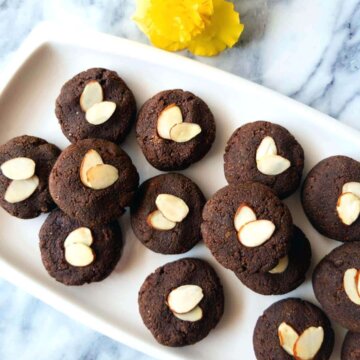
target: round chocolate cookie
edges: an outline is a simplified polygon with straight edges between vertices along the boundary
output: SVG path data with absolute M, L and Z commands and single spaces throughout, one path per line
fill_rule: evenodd
M 167 90 L 159 93 L 145 102 L 139 112 L 136 125 L 136 134 L 138 143 L 142 150 L 144 155 L 151 165 L 158 169 L 163 171 L 180 170 L 187 168 L 193 163 L 202 159 L 209 150 L 215 138 L 215 133 L 216 129 L 213 115 L 205 102 L 201 99 L 190 92 L 179 90 Z
M 355 332 L 360 332 L 360 295 L 356 289 L 359 285 L 360 255 L 360 243 L 349 243 L 336 248 L 321 260 L 313 272 L 313 286 L 316 297 L 329 317 L 337 322 L 344 327 Z
M 330 358 L 334 344 L 334 333 L 330 322 L 324 313 L 316 306 L 309 302 L 295 298 L 288 298 L 275 303 L 265 310 L 263 314 L 258 320 L 255 327 L 253 337 L 253 342 L 255 353 L 257 360 L 283 360 L 300 359 L 325 360 Z M 295 334 L 293 331 L 297 333 L 297 337 L 292 338 L 290 335 Z
M 91 226 L 108 223 L 124 213 L 124 207 L 128 206 L 138 186 L 139 178 L 138 174 L 128 155 L 115 144 L 105 140 L 97 139 L 85 139 L 71 145 L 62 152 L 51 171 L 49 182 L 50 192 L 56 204 L 68 215 L 84 224 Z M 81 176 L 89 175 L 93 175 L 93 185 L 85 183 Z M 91 167 L 93 157 L 99 158 L 104 164 Z M 99 166 L 101 166 L 101 172 L 94 172 Z M 86 163 L 90 165 L 83 165 L 87 157 Z M 110 176 L 112 181 L 108 180 Z
M 349 331 L 346 335 L 346 336 L 343 343 L 341 355 L 341 360 L 360 360 L 360 334 L 358 333 L 351 332 Z
M 224 305 L 223 289 L 219 279 L 213 268 L 204 261 L 192 258 L 185 258 L 164 265 L 148 276 L 141 287 L 138 299 L 140 314 L 146 327 L 148 328 L 159 343 L 167 346 L 178 347 L 193 344 L 205 338 L 218 323 L 223 315 Z M 174 308 L 181 310 L 181 314 L 174 312 Z
M 131 210 L 131 222 L 133 230 L 138 239 L 147 247 L 156 252 L 164 254 L 177 254 L 186 252 L 192 248 L 201 238 L 201 234 L 200 230 L 202 209 L 205 203 L 205 199 L 199 187 L 192 181 L 184 175 L 173 173 L 156 176 L 144 182 L 140 187 L 132 203 Z M 179 222 L 167 221 L 164 225 L 162 221 L 163 217 L 158 209 L 156 202 L 161 194 L 169 194 L 177 197 L 184 201 L 188 208 L 188 212 L 183 214 L 185 218 Z M 168 204 L 176 210 L 179 210 L 179 205 L 175 199 L 169 198 Z M 157 216 L 161 216 L 160 220 Z
M 19 218 L 25 219 L 34 218 L 43 213 L 49 212 L 54 207 L 54 203 L 50 195 L 48 185 L 48 180 L 50 172 L 60 152 L 56 146 L 36 137 L 24 135 L 12 139 L 0 147 L 0 205 L 10 214 Z M 12 160 L 12 166 L 8 161 Z
M 229 184 L 253 181 L 262 183 L 270 187 L 277 193 L 280 198 L 284 198 L 295 192 L 299 185 L 301 180 L 304 164 L 304 152 L 301 146 L 290 132 L 283 127 L 279 125 L 264 121 L 256 121 L 242 126 L 235 131 L 229 139 L 225 150 L 224 159 L 224 166 L 225 176 Z
M 230 184 L 218 191 L 206 204 L 203 211 L 203 222 L 201 226 L 202 235 L 205 243 L 219 263 L 225 267 L 239 274 L 244 272 L 253 274 L 260 271 L 265 272 L 275 267 L 280 259 L 288 253 L 293 232 L 292 217 L 286 205 L 281 202 L 271 189 L 259 183 Z M 243 206 L 254 215 L 236 229 L 235 218 Z M 259 236 L 263 237 L 264 231 L 268 234 L 260 241 Z
M 245 286 L 260 294 L 267 295 L 278 295 L 287 293 L 293 290 L 299 286 L 305 281 L 306 273 L 309 268 L 311 261 L 311 248 L 310 243 L 303 232 L 298 227 L 294 226 L 294 231 L 291 242 L 289 254 L 285 256 L 275 268 L 267 272 L 259 272 L 251 274 L 243 273 L 236 274 L 238 277 Z
M 73 143 L 80 140 L 88 138 L 100 138 L 115 142 L 121 142 L 129 132 L 136 115 L 136 103 L 133 94 L 124 81 L 120 78 L 116 72 L 101 68 L 93 68 L 78 74 L 64 84 L 56 101 L 56 107 L 55 112 L 65 136 Z M 93 104 L 102 102 L 103 101 L 112 102 L 116 104 L 115 110 L 112 114 L 106 121 L 95 125 L 92 119 L 90 123 L 87 119 L 86 112 Z M 96 83 L 101 86 L 97 89 L 83 92 L 86 86 Z M 84 92 L 83 99 L 80 103 L 81 97 Z
M 302 204 L 305 212 L 312 225 L 322 234 L 330 238 L 345 242 L 360 240 L 360 215 L 355 221 L 350 224 L 346 224 L 347 218 L 341 219 L 337 210 L 341 196 L 350 190 L 343 186 L 350 183 L 359 184 L 353 188 L 354 194 L 349 196 L 356 196 L 360 199 L 360 162 L 345 156 L 333 156 L 323 160 L 313 167 L 305 179 L 302 190 Z
M 40 240 L 39 244 L 43 264 L 50 275 L 58 281 L 66 285 L 79 285 L 103 280 L 111 273 L 120 259 L 123 245 L 121 230 L 119 224 L 115 221 L 109 224 L 88 228 L 87 232 L 90 232 L 92 240 L 90 247 L 85 254 L 93 254 L 93 260 L 90 264 L 81 266 L 73 261 L 83 260 L 84 256 L 83 243 L 78 247 L 79 242 L 75 243 L 68 240 L 66 244 L 63 244 L 70 234 L 80 228 L 83 229 L 83 225 L 76 220 L 69 217 L 59 209 L 52 211 L 44 223 L 40 230 L 39 236 Z M 84 240 L 84 238 L 77 236 L 75 241 Z

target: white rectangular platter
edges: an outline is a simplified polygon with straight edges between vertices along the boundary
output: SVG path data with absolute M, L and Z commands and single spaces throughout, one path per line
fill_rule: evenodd
M 13 218 L 0 208 L 0 275 L 69 316 L 119 341 L 159 359 L 247 359 L 255 359 L 252 344 L 252 332 L 257 319 L 267 307 L 277 300 L 287 297 L 300 297 L 316 303 L 311 286 L 310 275 L 315 264 L 329 251 L 340 244 L 319 235 L 310 225 L 303 214 L 298 192 L 285 201 L 290 207 L 295 223 L 309 236 L 313 251 L 313 264 L 305 284 L 286 296 L 261 296 L 245 288 L 232 273 L 221 267 L 202 243 L 185 255 L 171 256 L 156 254 L 145 248 L 133 235 L 127 214 L 120 220 L 126 240 L 124 254 L 114 272 L 105 281 L 79 287 L 67 287 L 53 280 L 42 266 L 38 245 L 38 232 L 46 216 L 26 221 Z M 139 105 L 160 90 L 178 88 L 190 90 L 206 101 L 216 117 L 217 135 L 214 146 L 204 159 L 183 172 L 197 183 L 208 197 L 226 184 L 223 172 L 223 153 L 226 142 L 234 129 L 247 122 L 261 119 L 279 123 L 292 132 L 305 149 L 306 159 L 305 173 L 318 161 L 330 155 L 343 154 L 359 159 L 360 149 L 360 133 L 341 124 L 328 116 L 251 82 L 180 56 L 112 36 L 43 24 L 33 32 L 20 49 L 5 76 L 1 89 L 0 104 L 0 144 L 17 135 L 28 134 L 42 137 L 62 148 L 69 144 L 61 131 L 54 113 L 54 103 L 63 83 L 77 73 L 91 67 L 104 67 L 117 71 L 133 91 Z M 157 344 L 141 321 L 137 305 L 138 290 L 146 276 L 159 266 L 184 256 L 194 256 L 208 260 L 215 268 L 223 282 L 226 300 L 224 317 L 208 337 L 194 346 L 172 349 Z M 137 145 L 133 131 L 122 146 L 129 153 L 141 175 L 141 181 L 160 173 L 147 163 Z M 333 323 L 336 333 L 336 345 L 332 360 L 338 359 L 344 331 Z

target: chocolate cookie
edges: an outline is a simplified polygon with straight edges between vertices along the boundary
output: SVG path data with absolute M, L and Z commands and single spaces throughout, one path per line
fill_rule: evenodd
M 273 269 L 267 272 L 259 272 L 251 274 L 243 273 L 236 274 L 245 286 L 260 294 L 267 295 L 278 295 L 287 293 L 293 290 L 302 284 L 305 280 L 306 273 L 309 268 L 311 260 L 311 248 L 310 243 L 304 234 L 298 227 L 294 226 L 294 230 L 288 255 L 281 259 L 278 265 Z
M 360 334 L 358 333 L 351 332 L 349 331 L 346 335 L 346 336 L 343 343 L 341 355 L 341 360 L 360 360 Z
M 58 208 L 50 214 L 41 228 L 39 235 L 40 239 L 39 245 L 43 264 L 50 275 L 58 281 L 66 285 L 79 285 L 104 280 L 113 270 L 120 259 L 123 244 L 120 226 L 116 221 L 108 224 L 84 229 L 83 225 L 79 222 L 69 217 Z M 68 236 L 72 233 L 72 239 Z
M 205 203 L 205 199 L 199 187 L 192 181 L 183 175 L 172 173 L 157 176 L 147 180 L 140 187 L 135 197 L 131 207 L 131 222 L 133 230 L 138 239 L 147 247 L 156 252 L 166 254 L 177 254 L 186 252 L 192 248 L 201 238 L 201 234 L 200 230 L 202 209 Z M 172 211 L 176 211 L 177 218 L 172 218 Z M 164 217 L 170 211 L 169 217 L 173 220 Z M 169 194 L 174 196 L 163 196 Z
M 51 170 L 61 151 L 54 145 L 49 143 L 42 139 L 35 137 L 24 135 L 12 139 L 0 147 L 0 205 L 10 214 L 19 218 L 25 219 L 34 218 L 43 213 L 48 212 L 55 206 L 49 192 L 48 183 L 48 178 Z
M 145 103 L 140 110 L 137 118 L 136 131 L 137 141 L 149 163 L 156 168 L 163 171 L 178 170 L 185 169 L 193 163 L 202 159 L 209 150 L 215 138 L 215 125 L 214 118 L 210 110 L 204 101 L 190 92 L 179 90 L 167 90 L 159 93 L 147 101 Z
M 329 317 L 339 323 L 344 327 L 355 332 L 360 332 L 360 296 L 356 287 L 360 288 L 359 277 L 360 271 L 360 243 L 347 243 L 335 249 L 322 259 L 315 269 L 313 275 L 313 286 L 316 297 Z
M 203 222 L 201 228 L 203 239 L 215 258 L 225 267 L 239 274 L 244 272 L 253 274 L 260 271 L 265 272 L 275 267 L 280 259 L 288 253 L 293 231 L 292 217 L 286 205 L 281 202 L 271 189 L 259 183 L 230 184 L 218 191 L 206 204 L 203 211 Z
M 324 313 L 316 306 L 304 300 L 294 298 L 290 298 L 276 302 L 264 311 L 263 315 L 257 321 L 253 336 L 253 344 L 257 360 L 281 360 L 302 359 L 325 360 L 330 358 L 334 344 L 334 333 L 330 322 Z
M 138 301 L 140 314 L 145 325 L 159 343 L 167 346 L 178 347 L 193 344 L 205 338 L 221 319 L 224 308 L 224 300 L 223 289 L 219 279 L 212 267 L 202 260 L 191 258 L 185 258 L 164 265 L 148 276 L 140 289 Z
M 360 162 L 345 156 L 333 156 L 319 162 L 309 173 L 304 182 L 302 190 L 302 204 L 305 212 L 312 225 L 322 234 L 330 238 L 345 242 L 360 240 L 360 218 L 359 214 L 360 210 Z
M 124 81 L 120 78 L 116 72 L 101 68 L 93 68 L 78 74 L 64 84 L 56 101 L 56 107 L 55 112 L 65 136 L 73 143 L 80 140 L 88 138 L 100 138 L 115 142 L 121 142 L 129 132 L 136 115 L 136 103 L 133 94 Z M 101 105 L 96 105 L 96 111 L 88 111 L 90 107 L 101 102 L 112 102 Z
M 139 177 L 137 172 L 128 155 L 115 144 L 105 140 L 97 139 L 85 139 L 71 145 L 62 152 L 55 164 L 50 176 L 49 183 L 51 195 L 58 206 L 68 215 L 84 224 L 91 226 L 108 223 L 124 213 L 124 207 L 129 205 L 138 185 Z
M 284 198 L 295 192 L 299 185 L 301 180 L 304 164 L 304 152 L 301 146 L 290 132 L 283 127 L 279 125 L 264 121 L 256 121 L 242 126 L 235 131 L 229 139 L 225 150 L 224 159 L 224 166 L 225 176 L 229 184 L 233 184 L 251 181 L 263 183 L 271 188 L 277 193 L 280 198 Z

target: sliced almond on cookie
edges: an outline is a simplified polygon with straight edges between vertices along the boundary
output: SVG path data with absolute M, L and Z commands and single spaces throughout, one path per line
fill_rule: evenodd
M 65 248 L 65 260 L 71 265 L 77 267 L 82 267 L 90 265 L 93 261 L 94 261 L 95 257 L 93 250 L 88 246 L 84 244 L 80 243 L 76 243 L 70 245 Z
M 176 222 L 171 221 L 164 217 L 160 210 L 156 210 L 152 212 L 147 216 L 147 221 L 148 225 L 157 230 L 161 230 L 165 231 L 173 229 L 176 225 Z
M 90 229 L 85 227 L 79 227 L 68 234 L 68 235 L 64 242 L 64 247 L 66 247 L 76 243 L 81 243 L 88 246 L 91 246 L 93 239 Z
M 275 230 L 275 225 L 271 221 L 267 220 L 257 220 L 248 223 L 241 227 L 238 233 L 238 239 L 244 246 L 249 247 L 256 247 L 261 245 L 270 239 L 273 234 Z
M 23 180 L 13 180 L 9 185 L 5 193 L 4 198 L 7 202 L 12 204 L 17 203 L 23 201 L 27 199 L 35 192 L 39 185 L 39 178 L 35 175 L 30 178 Z
M 281 156 L 277 155 L 268 155 L 264 157 L 257 161 L 257 167 L 260 172 L 266 175 L 271 175 L 273 176 L 278 175 L 282 173 L 288 169 L 291 165 L 290 161 Z
M 201 320 L 202 316 L 203 318 L 203 313 L 202 309 L 198 306 L 197 305 L 194 309 L 189 312 L 183 314 L 179 314 L 175 312 L 173 312 L 173 315 L 179 319 L 184 321 L 195 322 Z
M 166 218 L 171 221 L 176 222 L 180 222 L 187 216 L 189 212 L 189 208 L 185 202 L 180 198 L 176 196 L 169 194 L 159 194 L 155 201 L 157 207 Z
M 99 164 L 89 169 L 87 173 L 87 177 L 88 183 L 90 188 L 97 190 L 101 190 L 109 187 L 113 185 L 117 181 L 119 177 L 117 168 L 111 165 L 105 164 Z
M 336 209 L 339 217 L 343 224 L 348 225 L 348 226 L 354 223 L 358 219 L 360 212 L 360 198 L 350 192 L 341 194 L 338 200 Z
M 115 111 L 116 109 L 116 103 L 111 101 L 104 101 L 97 103 L 90 107 L 86 112 L 85 117 L 88 122 L 93 125 L 100 125 L 104 123 L 109 120 Z
M 91 108 L 94 105 L 103 101 L 103 90 L 101 86 L 98 81 L 94 80 L 93 80 L 89 82 L 88 82 L 84 88 L 84 89 L 80 97 L 80 105 L 81 109 L 85 112 Z
M 298 333 L 290 326 L 287 323 L 283 322 L 279 325 L 278 330 L 278 335 L 281 347 L 290 355 L 293 356 L 293 351 L 295 344 L 299 337 Z
M 202 288 L 196 285 L 183 285 L 171 291 L 167 299 L 167 303 L 170 309 L 174 312 L 178 314 L 182 314 L 187 313 L 194 309 L 200 302 L 204 296 Z
M 347 182 L 349 183 L 345 183 L 342 188 L 342 193 L 352 193 L 358 197 L 360 198 L 360 183 L 358 182 Z
M 277 153 L 277 148 L 275 142 L 273 138 L 269 136 L 265 136 L 267 137 L 264 137 L 256 151 L 256 161 L 257 161 L 269 155 L 276 155 Z
M 359 272 L 357 269 L 353 268 L 351 269 L 347 269 L 344 274 L 343 280 L 343 284 L 344 290 L 350 300 L 357 305 L 360 305 L 360 301 L 359 286 L 360 288 L 359 279 Z
M 241 205 L 238 209 L 235 215 L 234 220 L 234 226 L 237 231 L 239 231 L 241 227 L 247 223 L 251 222 L 256 220 L 256 215 L 252 209 L 249 206 L 245 205 Z
M 172 140 L 179 143 L 183 143 L 189 141 L 197 136 L 202 131 L 200 125 L 194 123 L 190 123 L 184 122 L 173 126 L 170 130 L 170 136 L 171 140 Z
M 289 263 L 289 259 L 287 255 L 286 256 L 280 259 L 278 263 L 274 268 L 269 271 L 268 272 L 272 274 L 276 274 L 283 273 L 287 268 Z
M 1 170 L 4 176 L 12 180 L 23 180 L 31 178 L 35 173 L 35 168 L 36 164 L 32 159 L 25 157 L 18 157 L 9 160 L 5 162 L 1 165 Z
M 103 161 L 100 155 L 96 150 L 91 149 L 89 150 L 88 150 L 84 157 L 80 166 L 80 178 L 83 184 L 87 186 L 89 186 L 88 180 L 87 177 L 87 173 L 89 169 L 97 165 L 103 164 Z
M 296 342 L 294 346 L 293 355 L 296 360 L 312 360 L 316 355 L 320 349 L 322 345 L 324 338 L 324 331 L 322 327 L 310 327 L 305 330 L 299 337 Z
M 158 134 L 161 138 L 171 140 L 170 133 L 171 128 L 174 126 L 183 122 L 183 118 L 182 116 L 181 109 L 177 106 L 174 104 L 172 104 L 163 109 L 158 118 L 157 123 L 157 130 Z

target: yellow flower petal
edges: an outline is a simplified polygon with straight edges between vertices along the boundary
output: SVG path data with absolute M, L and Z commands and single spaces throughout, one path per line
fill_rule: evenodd
M 139 27 L 149 38 L 154 45 L 168 50 L 176 50 L 183 49 L 192 38 L 194 36 L 201 33 L 207 24 L 209 24 L 210 18 L 213 12 L 213 0 L 138 0 L 136 13 L 134 14 L 133 19 Z
M 193 54 L 203 56 L 212 56 L 216 55 L 222 51 L 227 47 L 232 48 L 239 39 L 244 28 L 244 25 L 240 23 L 240 16 L 234 9 L 234 5 L 228 1 L 222 0 L 213 0 L 214 8 L 214 12 L 210 22 L 200 34 L 196 36 L 189 42 L 188 47 Z

